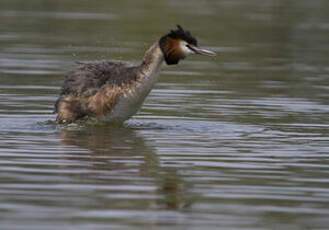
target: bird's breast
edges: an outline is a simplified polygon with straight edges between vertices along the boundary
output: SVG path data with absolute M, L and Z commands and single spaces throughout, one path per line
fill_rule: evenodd
M 152 76 L 147 77 L 141 81 L 136 81 L 128 85 L 123 87 L 122 92 L 118 98 L 116 103 L 111 112 L 105 119 L 109 121 L 122 122 L 128 119 L 135 114 L 136 114 L 141 107 L 145 99 L 152 89 L 157 77 L 152 75 Z M 156 75 L 158 73 L 153 73 Z

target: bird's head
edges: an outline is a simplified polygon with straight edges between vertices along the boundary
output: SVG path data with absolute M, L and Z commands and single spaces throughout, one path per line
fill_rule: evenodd
M 159 41 L 159 44 L 164 56 L 165 61 L 169 65 L 177 64 L 182 59 L 191 54 L 198 54 L 208 56 L 216 56 L 216 53 L 199 47 L 198 46 L 196 38 L 193 37 L 190 32 L 185 30 L 178 24 L 176 30 L 172 30 L 167 34 L 162 37 Z

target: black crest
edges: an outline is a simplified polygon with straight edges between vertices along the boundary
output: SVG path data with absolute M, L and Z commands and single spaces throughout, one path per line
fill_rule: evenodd
M 189 31 L 185 30 L 179 25 L 177 25 L 177 29 L 175 30 L 171 30 L 170 33 L 167 34 L 168 37 L 175 39 L 180 39 L 185 41 L 190 44 L 197 46 L 197 42 L 196 38 L 193 37 Z

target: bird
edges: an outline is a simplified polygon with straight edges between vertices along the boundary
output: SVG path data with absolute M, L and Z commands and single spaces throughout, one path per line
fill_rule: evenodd
M 197 54 L 209 56 L 216 56 L 215 52 L 199 47 L 197 40 L 190 32 L 177 25 L 177 27 L 161 37 L 146 51 L 140 64 L 132 64 L 128 62 L 106 60 L 86 62 L 77 62 L 77 67 L 69 72 L 66 76 L 58 98 L 55 103 L 56 122 L 59 124 L 70 124 L 86 118 L 95 118 L 96 120 L 114 123 L 122 123 L 136 114 L 141 107 L 145 99 L 152 89 L 158 78 L 161 67 L 165 62 L 168 65 L 176 65 L 181 60 L 192 54 Z

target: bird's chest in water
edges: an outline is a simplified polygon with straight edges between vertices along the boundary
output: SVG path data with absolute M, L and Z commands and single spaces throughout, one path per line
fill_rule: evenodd
M 143 103 L 146 97 L 149 93 L 153 87 L 154 81 L 151 80 L 140 83 L 137 83 L 128 88 L 123 90 L 123 92 L 119 97 L 116 104 L 107 118 L 108 120 L 121 122 L 126 120 L 130 118 L 132 116 L 139 110 Z

